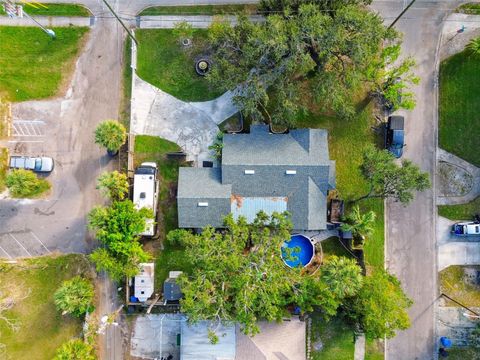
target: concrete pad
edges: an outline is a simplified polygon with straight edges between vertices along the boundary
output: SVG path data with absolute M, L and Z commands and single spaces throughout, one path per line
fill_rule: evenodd
M 453 13 L 448 16 L 447 20 L 443 22 L 442 41 L 440 52 L 440 56 L 442 60 L 459 52 L 463 51 L 467 43 L 474 38 L 480 36 L 480 15 L 472 15 L 457 13 Z M 464 27 L 463 33 L 458 31 Z
M 440 271 L 452 265 L 480 265 L 480 242 L 452 242 L 439 246 L 438 253 L 438 270 Z
M 152 315 L 138 316 L 135 321 L 134 328 L 131 338 L 131 347 L 130 352 L 131 356 L 142 359 L 160 359 L 172 355 L 174 360 L 178 360 L 180 356 L 180 348 L 177 344 L 177 334 L 181 334 L 181 323 L 187 320 L 182 314 L 163 314 L 161 315 Z
M 468 345 L 469 341 L 468 340 L 470 334 L 473 329 L 475 329 L 477 320 L 473 318 L 464 315 L 467 311 L 460 307 L 447 307 L 439 306 L 437 312 L 437 337 L 448 337 L 457 346 L 463 346 Z M 480 308 L 473 308 L 473 311 L 480 312 Z
M 187 154 L 187 159 L 191 161 L 200 161 L 210 157 L 208 148 L 213 142 L 218 131 L 218 127 L 210 118 L 207 114 L 199 110 L 188 103 L 182 101 L 168 94 L 134 75 L 134 85 L 132 93 L 130 131 L 135 134 L 140 134 L 158 136 L 178 144 Z

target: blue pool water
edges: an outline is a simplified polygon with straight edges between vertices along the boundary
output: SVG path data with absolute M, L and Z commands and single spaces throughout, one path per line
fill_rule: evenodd
M 314 253 L 314 246 L 308 237 L 301 235 L 297 234 L 292 236 L 290 240 L 285 242 L 282 247 L 282 257 L 285 263 L 290 267 L 296 267 L 300 265 L 303 267 L 309 264 L 313 257 Z M 290 257 L 288 258 L 289 251 L 290 251 Z M 288 252 L 287 249 L 290 249 Z

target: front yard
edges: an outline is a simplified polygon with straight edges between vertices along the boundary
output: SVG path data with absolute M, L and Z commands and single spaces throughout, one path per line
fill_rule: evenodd
M 65 279 L 69 279 L 77 275 L 87 275 L 90 271 L 90 265 L 84 255 L 68 255 L 56 257 L 46 257 L 21 261 L 17 264 L 0 264 L 0 296 L 14 297 L 18 299 L 12 309 L 2 314 L 10 319 L 18 322 L 20 328 L 15 332 L 10 329 L 3 320 L 0 320 L 1 343 L 5 345 L 6 359 L 25 360 L 33 359 L 40 360 L 51 360 L 57 348 L 64 342 L 81 334 L 82 328 L 82 322 L 69 316 L 63 316 L 56 308 L 53 301 L 53 294 Z
M 137 57 L 137 73 L 142 79 L 176 97 L 185 101 L 202 101 L 211 100 L 219 96 L 224 92 L 220 89 L 215 89 L 211 87 L 206 79 L 196 74 L 195 69 L 195 58 L 202 53 L 207 36 L 207 30 L 194 30 L 192 40 L 192 46 L 184 47 L 174 35 L 172 30 L 158 29 L 141 29 L 136 31 L 136 35 L 139 43 Z
M 478 282 L 477 277 L 480 272 L 480 266 L 450 266 L 440 272 L 440 290 L 444 293 L 463 304 L 472 307 L 480 307 L 480 285 Z M 459 306 L 449 300 L 445 300 L 447 306 Z
M 470 55 L 468 51 L 463 51 L 443 61 L 440 68 L 439 137 L 439 146 L 444 149 L 464 159 L 477 166 L 480 166 L 480 158 L 477 151 L 480 147 L 480 138 L 477 131 L 480 127 L 480 98 L 478 95 L 480 92 L 480 58 Z
M 453 220 L 471 220 L 475 215 L 480 213 L 480 197 L 475 198 L 477 199 L 465 204 L 453 205 L 444 205 L 438 206 L 438 211 L 439 215 L 447 218 Z
M 376 141 L 376 135 L 371 128 L 374 124 L 371 107 L 366 107 L 355 120 L 348 122 L 332 117 L 327 117 L 310 113 L 301 120 L 297 127 L 323 128 L 329 130 L 329 144 L 330 158 L 336 161 L 336 175 L 337 187 L 340 197 L 348 201 L 359 197 L 368 192 L 367 185 L 361 174 L 359 169 L 362 159 L 362 153 L 365 148 Z M 377 214 L 373 234 L 365 243 L 365 257 L 367 265 L 373 268 L 383 268 L 384 264 L 384 211 L 383 200 L 375 199 L 369 199 L 358 202 L 362 212 L 372 210 Z
M 1 26 L 0 31 L 0 78 L 0 94 L 5 94 L 9 101 L 22 101 L 45 98 L 56 95 L 65 88 L 74 68 L 76 58 L 80 51 L 88 29 L 84 27 L 71 27 L 53 28 L 57 36 L 54 41 L 40 29 L 35 27 L 15 27 Z
M 212 15 L 235 14 L 240 12 L 244 12 L 248 14 L 255 14 L 257 9 L 257 4 L 234 4 L 228 5 L 224 5 L 203 5 L 169 6 L 155 6 L 146 8 L 140 12 L 139 16 L 166 15 Z

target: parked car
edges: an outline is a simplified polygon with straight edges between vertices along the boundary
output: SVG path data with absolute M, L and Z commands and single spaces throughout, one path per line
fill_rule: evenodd
M 480 234 L 480 222 L 476 221 L 464 221 L 466 222 L 461 222 L 455 223 L 452 227 L 451 233 L 456 236 L 479 236 Z
M 19 169 L 24 169 L 31 170 L 37 172 L 51 172 L 54 167 L 54 162 L 52 158 L 48 157 L 40 157 L 18 156 L 11 156 L 9 164 L 10 168 Z
M 405 135 L 404 126 L 404 117 L 396 115 L 394 116 L 389 116 L 388 120 L 385 127 L 385 139 L 384 137 L 385 144 L 385 148 L 390 152 L 397 158 L 401 157 L 403 153 L 403 149 L 405 145 L 404 140 Z

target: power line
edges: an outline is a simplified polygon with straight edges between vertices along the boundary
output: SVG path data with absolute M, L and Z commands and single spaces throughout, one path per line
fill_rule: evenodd
M 120 18 L 115 12 L 111 6 L 110 6 L 106 0 L 103 0 L 103 2 L 108 8 L 112 13 L 117 20 L 119 21 L 122 26 L 127 32 L 130 37 L 135 43 L 137 45 L 139 44 L 131 32 L 126 26 Z

